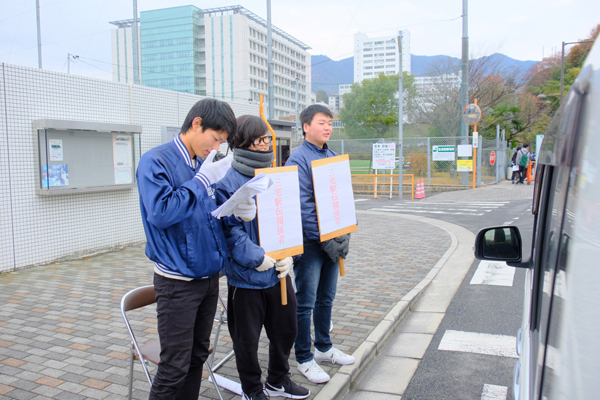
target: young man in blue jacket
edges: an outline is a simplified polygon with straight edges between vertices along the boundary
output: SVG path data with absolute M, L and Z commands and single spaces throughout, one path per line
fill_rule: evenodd
M 156 291 L 158 330 L 161 347 L 160 361 L 150 393 L 149 399 L 198 399 L 203 365 L 208 356 L 209 340 L 218 298 L 218 273 L 225 263 L 227 251 L 221 223 L 209 213 L 216 208 L 214 184 L 222 178 L 230 167 L 232 156 L 213 163 L 217 149 L 237 127 L 235 116 L 229 104 L 213 99 L 203 99 L 195 104 L 189 112 L 181 128 L 181 133 L 168 143 L 149 150 L 140 159 L 137 175 L 142 221 L 147 239 L 146 254 L 154 263 L 154 286 Z M 255 206 L 245 205 L 234 213 L 238 216 L 253 219 L 256 212 Z
M 323 383 L 329 381 L 330 377 L 315 361 L 323 361 L 338 364 L 352 364 L 356 359 L 333 347 L 329 333 L 332 307 L 336 292 L 337 280 L 339 273 L 338 258 L 347 254 L 349 243 L 349 234 L 321 243 L 320 238 L 312 176 L 311 161 L 339 155 L 326 147 L 332 131 L 332 113 L 327 107 L 320 105 L 311 105 L 301 112 L 300 118 L 305 138 L 301 146 L 293 152 L 287 161 L 286 166 L 297 165 L 299 174 L 304 252 L 294 264 L 294 268 L 298 309 L 297 314 L 298 332 L 295 344 L 295 352 L 299 370 L 306 378 L 315 383 Z M 314 322 L 314 337 L 315 353 L 311 353 L 311 311 Z

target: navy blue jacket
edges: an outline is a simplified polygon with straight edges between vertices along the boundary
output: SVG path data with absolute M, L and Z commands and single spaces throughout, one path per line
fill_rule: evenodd
M 338 156 L 338 154 L 328 148 L 326 143 L 321 148 L 305 140 L 302 144 L 293 152 L 286 162 L 286 166 L 297 165 L 298 169 L 300 189 L 300 195 L 303 235 L 307 239 L 320 242 L 320 238 L 312 176 L 311 161 L 331 157 Z
M 214 194 L 214 186 L 207 187 L 195 176 L 199 169 L 202 161 L 198 160 L 194 169 L 188 151 L 177 136 L 173 141 L 150 150 L 141 157 L 136 174 L 139 192 L 142 221 L 147 238 L 146 253 L 149 259 L 157 263 L 156 267 L 168 275 L 197 279 L 207 278 L 220 271 L 226 259 L 226 243 L 220 222 L 209 213 L 216 208 L 216 200 Z
M 258 222 L 256 217 L 251 221 L 245 221 L 233 216 L 222 218 L 223 229 L 226 237 L 228 254 L 228 262 L 223 270 L 229 283 L 233 286 L 248 289 L 265 289 L 275 286 L 279 281 L 275 268 L 260 272 L 254 269 L 261 265 L 264 259 L 265 251 L 259 244 Z M 216 184 L 217 205 L 221 205 L 228 199 L 244 184 L 251 179 L 231 168 L 223 179 Z

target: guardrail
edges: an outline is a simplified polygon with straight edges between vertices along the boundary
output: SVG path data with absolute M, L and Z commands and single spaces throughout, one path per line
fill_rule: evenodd
M 404 185 L 410 185 L 410 191 L 405 191 L 402 189 L 402 194 L 411 193 L 411 200 L 414 200 L 414 174 L 402 174 L 402 185 L 394 184 L 399 187 L 397 190 L 393 190 L 394 183 L 393 182 L 394 177 L 399 180 L 399 174 L 351 174 L 353 188 L 355 193 L 373 193 L 374 199 L 377 198 L 378 186 L 389 184 L 385 182 L 385 178 L 390 178 L 389 187 L 389 194 L 391 199 L 393 193 L 398 193 Z M 358 188 L 354 188 L 359 185 L 366 186 L 372 186 L 373 190 Z M 410 183 L 404 181 L 404 177 L 410 177 Z M 378 178 L 384 178 L 384 182 L 379 184 Z M 380 190 L 379 193 L 384 192 L 384 190 Z

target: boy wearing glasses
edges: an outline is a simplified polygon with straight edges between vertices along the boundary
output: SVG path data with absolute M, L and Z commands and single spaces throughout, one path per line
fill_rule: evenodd
M 219 145 L 236 131 L 237 125 L 234 113 L 228 104 L 214 99 L 205 99 L 196 103 L 189 112 L 182 126 L 181 133 L 170 142 L 147 151 L 141 158 L 136 174 L 139 192 L 142 221 L 147 239 L 146 254 L 154 263 L 154 287 L 156 292 L 158 331 L 161 347 L 160 361 L 151 389 L 149 399 L 198 399 L 203 365 L 208 356 L 209 340 L 218 298 L 218 271 L 226 264 L 227 250 L 221 223 L 209 214 L 216 208 L 214 184 L 222 178 L 230 167 L 232 156 L 213 163 Z M 233 213 L 242 218 L 253 219 L 256 212 L 255 205 L 244 205 Z
M 293 265 L 291 257 L 277 262 L 266 254 L 259 244 L 258 225 L 257 220 L 248 221 L 232 216 L 222 219 L 227 245 L 229 261 L 223 270 L 228 282 L 228 326 L 236 357 L 237 367 L 245 400 L 266 400 L 265 391 L 272 397 L 278 396 L 295 399 L 304 399 L 310 395 L 310 391 L 292 382 L 290 378 L 288 361 L 297 331 L 296 315 L 297 303 L 291 280 L 288 274 Z M 238 118 L 238 129 L 228 140 L 233 151 L 232 167 L 217 185 L 217 203 L 222 204 L 230 198 L 237 189 L 254 177 L 256 169 L 272 167 L 273 151 L 267 125 L 257 116 L 244 115 Z M 261 369 L 257 355 L 260 336 L 263 325 L 269 339 L 269 355 L 268 372 L 264 389 L 261 379 Z M 286 278 L 288 303 L 285 307 L 281 303 L 280 278 Z

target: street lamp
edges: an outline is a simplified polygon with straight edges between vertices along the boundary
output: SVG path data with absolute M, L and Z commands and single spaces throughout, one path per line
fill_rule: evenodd
M 563 97 L 564 79 L 564 61 L 565 45 L 576 44 L 588 43 L 592 43 L 595 41 L 590 40 L 588 41 L 566 42 L 562 42 L 562 46 L 561 65 L 561 69 L 560 90 L 560 101 L 562 102 Z

